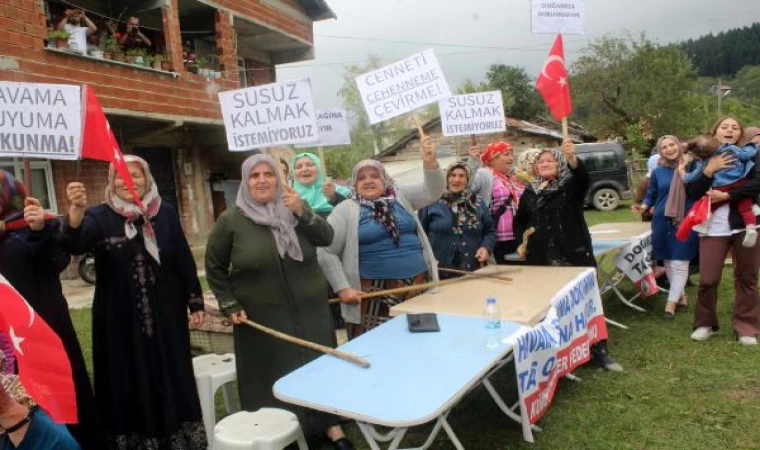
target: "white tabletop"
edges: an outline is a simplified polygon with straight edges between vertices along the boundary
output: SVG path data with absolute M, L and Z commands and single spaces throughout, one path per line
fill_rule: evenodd
M 273 388 L 275 396 L 283 401 L 373 424 L 394 427 L 408 427 L 430 422 L 450 408 L 496 364 L 510 352 L 511 346 L 503 343 L 494 349 L 486 348 L 486 337 L 483 319 L 459 316 L 437 315 L 441 331 L 432 333 L 409 333 L 406 316 L 396 317 L 365 334 L 341 346 L 340 350 L 351 352 L 370 361 L 372 367 L 365 369 L 331 356 L 322 356 L 277 381 Z M 517 323 L 502 321 L 503 338 L 511 336 L 522 327 Z

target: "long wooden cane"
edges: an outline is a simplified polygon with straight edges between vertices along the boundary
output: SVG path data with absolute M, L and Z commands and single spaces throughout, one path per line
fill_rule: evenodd
M 531 227 L 526 230 L 523 234 L 522 244 L 517 248 L 518 257 L 509 257 L 505 256 L 505 260 L 510 261 L 525 261 L 527 256 L 527 248 L 530 237 L 535 233 L 535 227 Z
M 323 345 L 308 341 L 289 335 L 262 325 L 247 319 L 243 319 L 242 323 L 279 339 L 317 351 L 325 353 L 355 364 L 363 368 L 369 368 L 371 364 L 369 361 L 355 355 L 337 350 Z
M 402 294 L 411 292 L 422 291 L 434 288 L 462 282 L 467 280 L 476 279 L 489 279 L 505 273 L 511 272 L 512 268 L 487 274 L 475 273 L 468 273 L 469 277 L 456 278 L 425 283 L 409 286 L 369 292 L 360 296 L 360 300 L 398 294 Z M 340 298 L 333 298 L 327 301 L 331 304 L 342 302 Z M 506 282 L 512 281 L 511 278 L 505 277 L 499 279 Z
M 442 272 L 457 274 L 471 277 L 477 275 L 482 275 L 480 278 L 496 281 L 504 283 L 511 283 L 510 279 L 506 278 L 502 278 L 497 276 L 482 274 L 478 274 L 474 272 L 448 268 L 443 268 L 439 267 L 437 271 Z

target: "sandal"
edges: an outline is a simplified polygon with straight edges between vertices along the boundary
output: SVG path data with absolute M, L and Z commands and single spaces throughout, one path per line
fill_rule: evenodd
M 688 298 L 685 293 L 683 294 L 675 309 L 676 312 L 687 312 L 688 310 Z

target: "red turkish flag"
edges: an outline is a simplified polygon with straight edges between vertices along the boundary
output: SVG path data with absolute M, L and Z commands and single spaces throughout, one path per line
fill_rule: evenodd
M 59 337 L 8 282 L 5 278 L 0 275 L 0 328 L 6 335 L 13 348 L 20 380 L 28 393 L 57 423 L 77 423 L 77 405 L 71 367 L 67 354 Z
M 85 93 L 85 110 L 83 140 L 81 155 L 84 158 L 106 161 L 112 163 L 116 171 L 124 181 L 138 206 L 143 207 L 139 197 L 134 189 L 133 182 L 127 166 L 123 159 L 123 155 L 115 138 L 99 101 L 91 87 L 84 85 L 83 89 Z
M 536 82 L 536 88 L 540 93 L 551 113 L 557 121 L 569 116 L 572 111 L 570 92 L 567 70 L 565 65 L 562 36 L 558 35 L 553 45 L 549 55 L 543 66 Z

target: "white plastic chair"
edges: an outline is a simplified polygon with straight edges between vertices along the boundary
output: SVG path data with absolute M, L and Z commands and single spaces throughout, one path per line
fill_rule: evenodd
M 228 353 L 223 355 L 213 354 L 203 355 L 193 358 L 193 367 L 202 413 L 204 424 L 206 430 L 209 448 L 213 450 L 213 431 L 215 424 L 215 394 L 218 389 L 223 386 L 224 403 L 228 413 L 233 413 L 236 409 L 233 402 L 234 394 L 232 382 L 236 380 L 235 354 Z
M 300 450 L 309 450 L 305 438 L 295 414 L 285 410 L 274 408 L 262 408 L 255 412 L 242 411 L 229 416 L 221 420 L 214 429 L 214 450 L 281 450 L 292 443 L 296 442 Z

